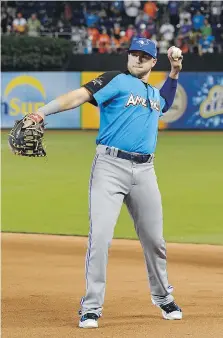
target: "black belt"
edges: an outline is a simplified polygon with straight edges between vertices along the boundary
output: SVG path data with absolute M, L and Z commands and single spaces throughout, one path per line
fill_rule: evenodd
M 145 163 L 152 159 L 153 155 L 150 154 L 144 155 L 130 153 L 120 150 L 118 150 L 117 154 L 115 156 L 119 158 L 132 161 L 138 163 Z M 108 154 L 110 155 L 112 151 L 112 148 L 108 147 L 106 149 L 106 154 Z

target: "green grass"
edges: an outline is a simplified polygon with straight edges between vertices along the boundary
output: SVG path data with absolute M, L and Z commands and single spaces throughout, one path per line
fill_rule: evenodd
M 47 131 L 46 139 L 48 158 L 24 158 L 13 155 L 9 150 L 7 144 L 7 133 L 2 131 L 2 231 L 88 235 L 88 183 L 92 159 L 94 158 L 96 132 L 67 131 L 59 132 Z M 164 232 L 166 240 L 172 242 L 181 242 L 223 244 L 223 133 L 194 133 L 164 132 L 159 134 L 155 165 L 163 201 L 164 215 Z M 125 207 L 123 207 L 115 231 L 115 237 L 128 238 L 136 238 L 134 227 Z

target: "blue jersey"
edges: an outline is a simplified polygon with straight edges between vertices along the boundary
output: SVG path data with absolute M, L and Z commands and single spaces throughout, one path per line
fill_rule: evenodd
M 133 76 L 128 72 L 123 73 L 115 71 L 111 72 L 107 72 L 83 86 L 94 96 L 90 103 L 98 106 L 100 110 L 100 126 L 97 138 L 96 143 L 118 148 L 125 151 L 146 154 L 151 154 L 155 151 L 157 140 L 158 126 L 158 122 L 166 103 L 165 99 L 160 95 L 160 91 L 156 88 L 149 85 L 143 82 L 139 79 Z

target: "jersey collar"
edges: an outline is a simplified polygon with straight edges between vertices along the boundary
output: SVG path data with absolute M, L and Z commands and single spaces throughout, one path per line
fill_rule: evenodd
M 127 70 L 123 73 L 127 75 L 133 75 Z M 147 89 L 148 85 L 148 84 L 140 80 L 145 86 Z

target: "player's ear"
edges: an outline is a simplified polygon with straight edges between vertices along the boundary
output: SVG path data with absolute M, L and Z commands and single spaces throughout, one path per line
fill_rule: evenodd
M 154 67 L 156 65 L 157 61 L 158 60 L 153 58 L 152 67 Z

